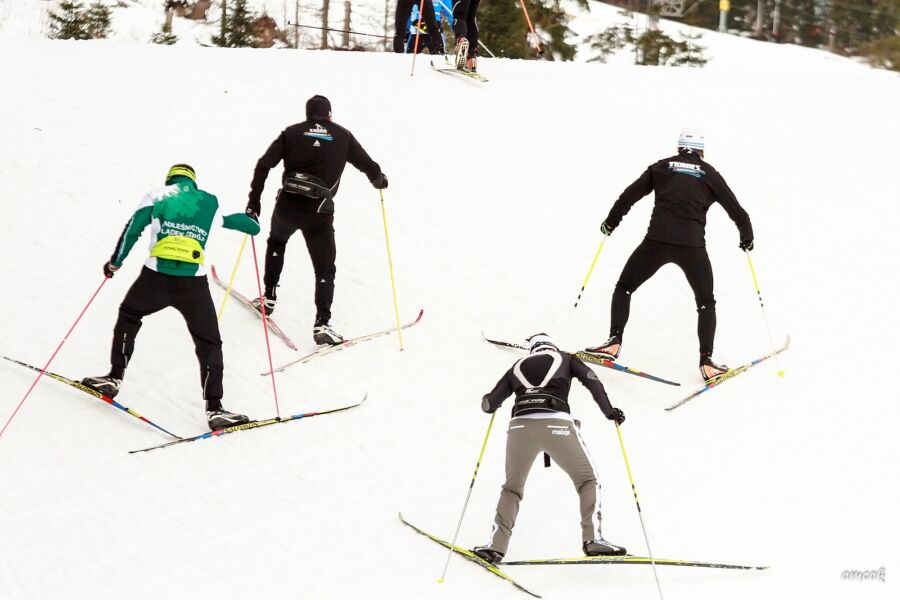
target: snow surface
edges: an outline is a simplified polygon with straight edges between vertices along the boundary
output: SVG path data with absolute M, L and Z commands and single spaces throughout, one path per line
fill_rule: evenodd
M 645 232 L 652 200 L 640 202 L 608 241 L 576 314 L 569 310 L 600 239 L 599 226 L 615 198 L 649 163 L 670 153 L 683 124 L 705 129 L 709 159 L 726 177 L 753 219 L 758 249 L 752 252 L 775 339 L 793 336 L 779 380 L 773 360 L 671 413 L 662 410 L 697 386 L 694 300 L 678 269 L 666 266 L 635 295 L 622 362 L 684 382 L 678 389 L 603 370 L 599 373 L 614 403 L 629 415 L 623 431 L 653 548 L 658 556 L 772 566 L 758 573 L 660 567 L 665 598 L 897 598 L 898 405 L 889 370 L 897 362 L 896 193 L 889 179 L 896 166 L 898 78 L 856 65 L 810 72 L 795 52 L 784 52 L 782 69 L 663 69 L 610 65 L 484 60 L 485 85 L 430 72 L 424 59 L 410 78 L 408 57 L 385 54 L 232 50 L 93 42 L 57 42 L 3 37 L 0 46 L 0 125 L 2 353 L 42 365 L 101 280 L 100 268 L 141 196 L 174 161 L 194 164 L 203 187 L 241 211 L 255 161 L 283 126 L 302 119 L 305 99 L 316 92 L 331 97 L 336 121 L 349 127 L 391 178 L 385 198 L 403 319 L 424 307 L 424 321 L 406 332 L 404 353 L 393 335 L 292 369 L 277 377 L 282 414 L 339 407 L 370 393 L 363 408 L 133 456 L 126 451 L 164 442 L 164 436 L 124 414 L 52 380 L 43 379 L 0 441 L 0 598 L 523 598 L 521 591 L 456 557 L 443 585 L 436 584 L 446 554 L 398 522 L 397 512 L 438 535 L 451 537 L 487 425 L 479 400 L 517 356 L 483 343 L 480 331 L 513 338 L 547 330 L 571 349 L 606 338 L 609 296 L 624 262 Z M 334 325 L 348 334 L 362 333 L 394 321 L 378 196 L 363 176 L 348 168 L 337 207 L 338 273 Z M 192 345 L 179 316 L 170 310 L 146 319 L 119 401 L 183 436 L 205 431 Z M 736 229 L 718 206 L 709 214 L 708 245 L 716 275 L 719 324 L 716 357 L 735 365 L 770 348 Z M 572 557 L 580 552 L 576 494 L 560 469 L 534 466 L 508 558 Z M 641 555 L 646 549 L 613 428 L 577 384 L 571 402 L 601 473 L 606 536 Z M 261 419 L 275 413 L 259 321 L 232 301 L 224 313 L 226 407 Z M 546 598 L 653 598 L 656 593 L 650 568 L 630 566 L 507 567 L 510 574 Z M 105 372 L 116 308 L 139 271 L 145 246 L 140 242 L 120 273 L 106 285 L 52 366 L 71 378 Z M 276 318 L 306 352 L 311 349 L 313 277 L 299 237 L 290 244 Z M 465 547 L 485 541 L 502 483 L 506 407 L 490 438 L 461 532 Z M 4 422 L 35 377 L 30 371 L 0 364 L 0 416 Z M 230 274 L 241 239 L 222 231 L 209 247 L 209 261 Z M 268 179 L 257 251 L 262 254 L 278 171 Z M 257 288 L 249 247 L 235 285 L 249 295 Z M 842 571 L 886 568 L 886 582 L 842 580 Z M 435 97 L 461 117 L 433 123 Z M 275 339 L 276 364 L 297 356 Z M 766 112 L 773 94 L 795 101 Z

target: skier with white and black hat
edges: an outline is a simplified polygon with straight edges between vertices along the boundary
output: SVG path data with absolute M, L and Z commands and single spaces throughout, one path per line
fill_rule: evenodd
M 585 349 L 588 353 L 615 360 L 620 353 L 624 330 L 629 317 L 631 295 L 665 264 L 674 263 L 683 271 L 694 293 L 697 310 L 701 376 L 707 383 L 728 372 L 728 367 L 714 362 L 712 357 L 716 326 L 715 300 L 713 292 L 713 273 L 705 245 L 706 212 L 717 201 L 738 227 L 741 250 L 752 251 L 754 235 L 750 219 L 723 178 L 704 158 L 705 140 L 703 135 L 693 130 L 684 130 L 679 137 L 677 154 L 650 165 L 638 179 L 625 189 L 613 206 L 600 229 L 604 235 L 610 235 L 634 204 L 649 193 L 655 192 L 655 203 L 646 237 L 628 259 L 616 285 L 611 304 L 610 338 L 600 345 Z
M 472 549 L 475 554 L 490 563 L 500 562 L 507 550 L 528 475 L 536 457 L 543 452 L 555 461 L 572 480 L 580 499 L 582 539 L 585 555 L 625 555 L 625 548 L 608 542 L 601 535 L 600 487 L 594 465 L 580 432 L 580 423 L 571 416 L 568 398 L 572 377 L 576 378 L 587 388 L 607 419 L 623 424 L 625 417 L 621 410 L 612 406 L 602 384 L 595 373 L 577 357 L 560 351 L 548 335 L 541 333 L 528 338 L 529 355 L 517 361 L 502 377 L 491 392 L 483 397 L 482 408 L 487 413 L 494 413 L 511 394 L 516 395 L 508 431 L 506 454 L 506 481 L 502 487 L 489 544 Z
M 252 180 L 246 212 L 257 217 L 261 210 L 261 196 L 269 171 L 283 160 L 282 186 L 277 193 L 266 250 L 264 284 L 264 297 L 252 301 L 258 310 L 264 302 L 267 315 L 274 311 L 287 243 L 298 228 L 303 234 L 314 270 L 316 315 L 313 331 L 314 341 L 318 344 L 340 345 L 344 338 L 329 325 L 334 292 L 336 250 L 333 224 L 334 201 L 345 166 L 348 162 L 366 175 L 376 190 L 389 187 L 386 176 L 349 131 L 333 122 L 330 100 L 317 94 L 306 102 L 306 121 L 289 126 L 275 139 L 257 163 Z

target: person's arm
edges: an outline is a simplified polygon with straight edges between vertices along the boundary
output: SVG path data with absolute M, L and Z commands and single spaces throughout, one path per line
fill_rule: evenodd
M 224 215 L 222 224 L 223 228 L 239 231 L 254 236 L 260 232 L 260 226 L 258 221 L 244 213 L 235 213 L 228 215 Z
M 610 232 L 618 226 L 623 218 L 634 204 L 648 194 L 653 191 L 653 187 L 652 176 L 650 167 L 648 167 L 637 180 L 636 180 L 624 190 L 611 209 L 604 223 L 609 228 Z
M 603 386 L 595 372 L 576 356 L 571 355 L 571 369 L 573 376 L 577 378 L 588 390 L 603 413 L 609 419 L 614 419 L 615 411 L 611 404 Z
M 510 382 L 511 369 L 504 374 L 491 391 L 482 398 L 482 410 L 487 413 L 494 413 L 513 392 L 513 388 Z
M 282 132 L 270 145 L 266 151 L 256 164 L 249 194 L 249 198 L 247 206 L 247 210 L 252 212 L 258 216 L 261 210 L 261 196 L 265 183 L 269 171 L 277 165 L 284 158 L 284 132 Z
M 142 200 L 120 235 L 113 253 L 110 258 L 109 263 L 117 269 L 121 266 L 134 245 L 140 237 L 144 229 L 151 222 L 153 205 L 152 196 L 148 193 Z
M 373 184 L 382 174 L 381 168 L 367 153 L 351 133 L 348 148 L 347 161 L 360 171 L 364 173 Z
M 709 177 L 706 180 L 712 191 L 717 202 L 721 204 L 731 219 L 736 225 L 738 229 L 742 245 L 746 243 L 752 247 L 752 243 L 754 236 L 751 222 L 749 216 L 739 203 L 736 197 L 723 178 L 717 171 L 713 170 Z

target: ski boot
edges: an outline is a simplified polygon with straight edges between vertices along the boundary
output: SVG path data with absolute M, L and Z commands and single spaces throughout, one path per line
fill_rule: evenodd
M 495 550 L 487 546 L 478 546 L 472 549 L 472 551 L 476 556 L 488 563 L 495 564 L 503 560 L 504 553 Z
M 458 70 L 466 70 L 466 66 L 469 47 L 468 38 L 462 37 L 457 39 L 455 51 L 455 65 Z
M 250 420 L 247 416 L 233 413 L 228 411 L 223 408 L 216 410 L 208 410 L 207 415 L 208 425 L 211 431 L 214 431 L 237 425 L 248 423 Z
M 701 355 L 699 368 L 702 376 L 705 382 L 709 383 L 719 379 L 730 371 L 729 366 L 717 364 L 711 359 L 711 355 Z
M 621 347 L 621 337 L 617 335 L 612 335 L 609 339 L 600 345 L 595 347 L 589 347 L 584 350 L 585 353 L 615 361 L 620 353 Z
M 466 65 L 464 70 L 471 73 L 477 73 L 477 57 L 468 57 L 466 61 Z
M 105 376 L 87 377 L 81 380 L 81 384 L 105 395 L 110 398 L 114 398 L 118 393 L 122 380 L 115 378 L 110 375 L 103 375 Z
M 313 333 L 313 339 L 316 344 L 338 345 L 344 342 L 344 337 L 334 331 L 328 322 L 323 320 L 317 320 L 314 326 Z
M 589 540 L 583 542 L 583 551 L 586 556 L 609 556 L 626 555 L 626 550 L 624 547 L 618 546 L 609 542 L 602 538 Z
M 276 299 L 271 299 L 267 297 L 263 296 L 264 297 L 253 299 L 251 302 L 252 307 L 256 310 L 262 314 L 262 308 L 264 305 L 266 316 L 271 316 L 274 311 L 276 303 Z

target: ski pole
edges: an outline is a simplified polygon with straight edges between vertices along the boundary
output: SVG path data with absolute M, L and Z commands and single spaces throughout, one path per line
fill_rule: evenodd
M 4 433 L 38 382 L 45 373 L 56 356 L 78 323 L 110 277 L 106 276 L 93 294 L 63 338 L 49 359 L 16 407 L 0 431 L 0 439 Z
M 386 243 L 387 253 L 392 289 L 398 337 L 401 351 L 403 350 L 403 341 L 402 328 L 400 323 L 398 302 L 394 271 L 392 263 L 392 255 L 387 223 L 385 204 L 384 205 L 383 189 L 379 191 Z
M 759 287 L 757 277 L 749 250 L 744 250 L 746 255 L 757 295 L 759 300 L 761 311 L 765 324 L 770 345 L 777 364 L 778 369 L 777 373 L 778 377 L 784 377 L 785 373 L 781 366 L 779 357 L 776 352 L 776 348 L 772 336 L 771 331 L 765 310 L 763 301 Z
M 519 0 L 520 5 L 523 11 L 527 23 L 531 33 L 535 41 L 538 56 L 543 56 L 544 50 L 541 45 L 538 37 L 536 33 L 525 4 L 524 0 Z
M 274 399 L 276 406 L 276 417 L 280 420 L 280 410 L 275 380 L 271 349 L 268 333 L 268 318 L 266 311 L 265 303 L 261 301 L 260 306 L 262 317 L 264 331 L 264 335 L 271 375 Z M 256 248 L 255 247 L 255 239 L 251 237 L 251 243 L 253 254 L 255 271 L 259 294 L 259 298 L 263 298 L 263 292 L 261 284 Z
M 643 532 L 655 578 L 659 594 L 660 600 L 664 600 L 656 568 L 656 563 L 654 559 L 642 514 L 628 458 L 624 445 L 623 439 L 619 425 L 616 422 L 616 428 L 628 476 L 632 489 Z
M 580 291 L 573 306 L 573 311 L 577 308 L 578 304 L 595 267 L 608 235 L 604 235 L 598 247 L 583 283 Z
M 418 51 L 420 32 L 420 28 L 417 24 L 416 29 L 415 42 L 414 44 L 412 66 L 410 75 L 413 76 L 414 74 L 416 60 L 416 56 Z M 418 17 L 420 20 L 423 18 L 423 14 L 424 0 L 420 0 L 419 7 Z
M 245 234 L 240 247 L 239 253 L 235 262 L 231 276 L 217 316 L 217 321 L 220 322 L 228 299 L 231 294 L 231 292 L 236 275 L 245 247 L 247 239 L 249 235 Z
M 459 520 L 453 537 L 451 543 L 451 549 L 449 549 L 447 557 L 441 577 L 438 579 L 438 583 L 443 583 L 448 568 L 449 562 L 453 552 L 452 547 L 456 545 L 457 538 L 459 533 L 468 502 L 470 498 L 475 481 L 486 447 L 494 420 L 497 411 L 491 414 L 491 418 L 484 439 L 470 484 Z

